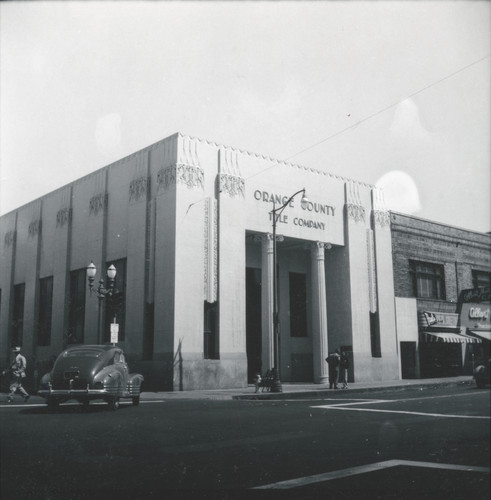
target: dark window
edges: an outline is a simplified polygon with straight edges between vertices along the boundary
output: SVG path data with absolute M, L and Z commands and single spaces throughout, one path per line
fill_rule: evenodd
M 413 288 L 414 296 L 419 298 L 438 299 L 445 300 L 444 273 L 444 269 L 443 265 L 416 261 L 410 261 L 410 269 L 413 279 Z
M 489 272 L 482 271 L 472 270 L 472 276 L 473 286 L 474 288 L 483 287 L 490 287 L 491 283 L 491 273 Z
M 11 346 L 22 346 L 23 336 L 24 303 L 25 289 L 25 284 L 22 283 L 14 286 L 14 295 L 13 316 L 12 331 Z
M 125 310 L 126 288 L 126 259 L 119 259 L 121 260 L 107 262 L 106 269 L 113 265 L 116 269 L 116 276 L 114 280 L 113 294 L 106 296 L 106 304 L 105 325 L 103 338 L 105 342 L 110 342 L 110 324 L 115 322 L 119 325 L 118 332 L 118 341 L 123 342 L 125 339 Z M 109 281 L 106 273 L 105 282 L 106 287 L 109 287 Z
M 85 301 L 86 287 L 87 289 L 86 278 L 86 268 L 81 269 L 70 272 L 70 290 L 69 313 L 69 320 L 68 331 L 65 333 L 64 344 L 82 344 L 84 340 Z
M 52 306 L 53 290 L 53 277 L 48 277 L 39 280 L 39 299 L 38 322 L 38 345 L 43 346 L 50 345 L 51 335 Z
M 378 312 L 372 313 L 370 311 L 370 331 L 371 347 L 371 351 L 372 357 L 381 357 L 380 333 L 379 314 Z
M 290 311 L 290 333 L 292 337 L 307 337 L 307 296 L 306 275 L 298 273 L 289 273 Z
M 219 359 L 218 351 L 217 312 L 217 303 L 211 303 L 204 301 L 204 359 Z

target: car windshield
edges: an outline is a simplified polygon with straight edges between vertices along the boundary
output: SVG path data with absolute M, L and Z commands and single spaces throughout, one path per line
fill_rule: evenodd
M 76 350 L 71 350 L 66 352 L 65 355 L 67 357 L 91 357 L 95 358 L 99 357 L 102 353 L 102 351 L 91 349 L 78 349 Z

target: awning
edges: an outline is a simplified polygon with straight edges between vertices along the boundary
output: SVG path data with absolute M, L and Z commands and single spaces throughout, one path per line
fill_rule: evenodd
M 491 341 L 491 330 L 469 330 L 470 333 L 488 341 Z
M 480 339 L 456 333 L 451 332 L 433 331 L 424 331 L 424 336 L 425 342 L 429 343 L 434 342 L 459 343 L 479 343 L 483 342 Z

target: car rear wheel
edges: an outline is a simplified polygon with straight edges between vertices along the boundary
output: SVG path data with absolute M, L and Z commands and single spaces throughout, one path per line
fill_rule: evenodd
M 57 410 L 59 406 L 59 402 L 60 403 L 58 399 L 54 397 L 48 397 L 47 400 L 48 411 L 53 412 Z
M 110 397 L 108 400 L 109 408 L 114 411 L 115 411 L 119 408 L 120 402 L 120 401 L 119 397 L 115 396 L 114 397 Z
M 134 406 L 138 406 L 140 402 L 140 395 L 132 397 L 132 401 Z

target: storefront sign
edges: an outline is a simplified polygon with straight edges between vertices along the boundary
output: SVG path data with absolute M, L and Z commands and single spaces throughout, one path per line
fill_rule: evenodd
M 490 315 L 490 309 L 488 309 L 484 310 L 479 307 L 471 307 L 469 311 L 469 318 L 474 319 L 488 319 Z
M 491 298 L 490 291 L 490 287 L 479 287 L 481 288 L 468 289 L 461 291 L 461 302 L 466 303 L 471 303 L 490 302 Z
M 449 313 L 435 312 L 423 311 L 423 316 L 426 322 L 426 326 L 430 327 L 435 326 L 441 327 L 442 326 L 446 326 L 457 327 L 459 315 L 454 313 Z
M 289 196 L 271 193 L 266 191 L 256 190 L 254 193 L 254 199 L 258 201 L 269 203 L 273 203 L 279 206 L 283 205 L 289 200 Z M 336 208 L 330 205 L 309 201 L 305 204 L 305 207 L 300 204 L 301 209 L 307 212 L 318 214 L 322 214 L 334 217 Z M 296 200 L 292 199 L 288 205 L 293 208 Z
M 288 214 L 280 214 L 275 221 L 279 224 L 291 224 L 303 228 L 326 230 L 326 222 L 319 221 L 309 217 L 316 214 L 334 217 L 336 209 L 336 207 L 330 205 L 309 201 L 303 207 L 299 200 L 291 199 L 288 204 L 289 207 L 294 208 L 297 201 L 301 209 L 305 212 L 304 216 L 292 216 Z M 288 202 L 289 196 L 279 194 L 271 193 L 267 191 L 256 190 L 254 193 L 254 200 L 266 203 L 273 203 L 279 207 Z M 273 214 L 270 212 L 269 217 L 272 222 Z

